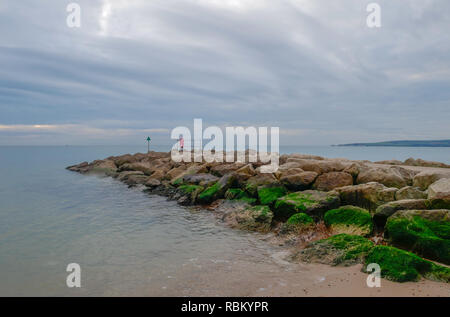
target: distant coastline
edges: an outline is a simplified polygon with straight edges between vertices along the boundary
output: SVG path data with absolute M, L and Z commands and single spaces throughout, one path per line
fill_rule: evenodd
M 398 141 L 389 141 L 370 143 L 354 143 L 344 144 L 332 145 L 335 146 L 386 146 L 409 147 L 450 147 L 450 140 L 430 140 L 426 141 L 422 140 L 402 140 Z

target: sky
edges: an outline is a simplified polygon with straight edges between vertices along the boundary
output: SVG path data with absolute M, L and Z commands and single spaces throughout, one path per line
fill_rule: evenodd
M 2 0 L 0 4 L 0 145 L 104 145 L 141 144 L 149 134 L 155 144 L 171 144 L 170 131 L 177 126 L 192 127 L 194 118 L 202 118 L 204 126 L 279 127 L 281 145 L 316 145 L 410 139 L 450 139 L 450 2 L 446 0 L 378 0 L 381 10 L 381 28 L 369 28 L 366 23 L 368 4 L 375 1 L 347 0 L 78 0 L 81 10 L 81 28 L 67 27 L 67 5 L 72 1 Z

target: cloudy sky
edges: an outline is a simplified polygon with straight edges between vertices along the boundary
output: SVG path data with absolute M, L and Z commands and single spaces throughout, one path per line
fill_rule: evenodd
M 139 144 L 148 134 L 158 143 L 169 143 L 170 131 L 177 126 L 191 126 L 194 118 L 202 118 L 205 126 L 277 126 L 281 128 L 280 144 L 323 145 L 339 143 L 401 139 L 450 139 L 450 2 L 446 0 L 377 0 L 381 8 L 381 28 L 368 28 L 366 6 L 373 1 L 347 0 L 78 0 L 81 10 L 81 28 L 68 28 L 66 7 L 71 1 L 1 0 L 0 7 L 0 144 Z

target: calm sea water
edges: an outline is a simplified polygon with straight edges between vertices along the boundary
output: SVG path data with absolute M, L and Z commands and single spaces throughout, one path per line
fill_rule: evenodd
M 129 189 L 124 185 L 112 179 L 81 175 L 66 171 L 65 167 L 72 164 L 122 154 L 143 151 L 142 147 L 123 146 L 87 147 L 71 147 L 0 147 L 0 295 L 70 296 L 111 295 L 145 295 L 147 290 L 164 289 L 167 282 L 178 278 L 200 268 L 206 263 L 231 262 L 244 258 L 254 261 L 265 261 L 274 251 L 258 235 L 228 229 L 216 221 L 212 215 L 206 212 L 193 212 L 157 196 L 149 196 L 137 189 Z M 281 152 L 297 152 L 327 156 L 374 160 L 416 157 L 450 163 L 450 148 L 416 148 L 284 147 Z M 69 290 L 66 285 L 66 265 L 74 262 L 80 264 L 82 271 L 82 288 Z M 188 285 L 178 293 L 189 295 Z M 155 150 L 168 150 L 168 147 L 159 147 Z

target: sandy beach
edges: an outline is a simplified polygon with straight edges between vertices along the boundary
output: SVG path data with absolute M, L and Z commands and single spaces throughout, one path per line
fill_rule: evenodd
M 361 272 L 362 264 L 349 267 L 335 267 L 319 264 L 291 263 L 273 259 L 272 263 L 261 263 L 239 260 L 232 263 L 228 262 L 222 263 L 193 263 L 180 269 L 177 275 L 164 280 L 152 281 L 150 289 L 143 289 L 132 295 L 141 296 L 210 296 L 243 297 L 277 296 L 286 297 L 319 297 L 323 296 L 338 297 L 370 297 L 374 296 L 387 297 L 426 297 L 433 296 L 446 297 L 450 296 L 450 285 L 423 279 L 417 282 L 395 283 L 382 278 L 380 288 L 369 288 L 366 283 L 368 275 Z

